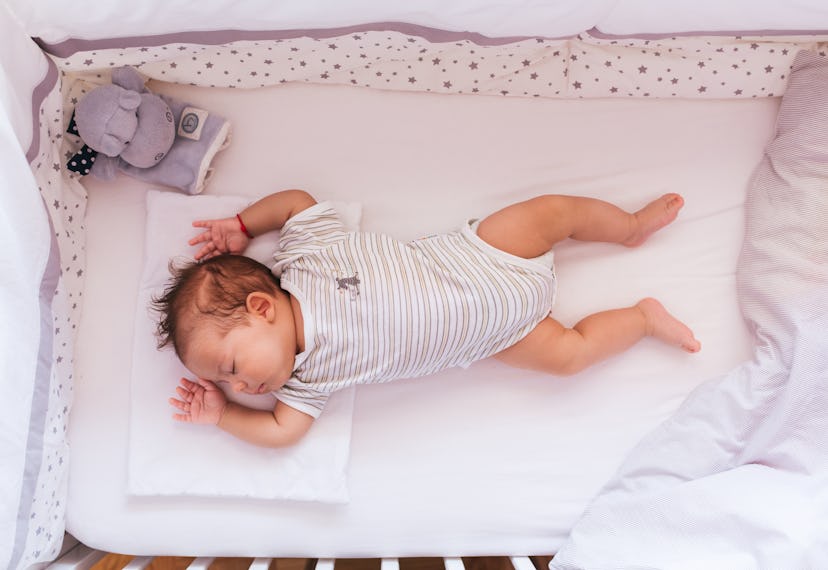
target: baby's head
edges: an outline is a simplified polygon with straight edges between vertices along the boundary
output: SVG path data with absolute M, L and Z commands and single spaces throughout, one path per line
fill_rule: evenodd
M 247 306 L 248 295 L 257 292 L 275 295 L 282 291 L 278 280 L 265 265 L 247 257 L 238 255 L 220 255 L 201 262 L 191 262 L 181 265 L 170 262 L 171 278 L 162 295 L 153 298 L 153 306 L 161 316 L 157 326 L 158 348 L 172 345 L 178 357 L 184 362 L 189 343 L 195 331 L 210 326 L 225 334 L 235 327 L 247 322 L 248 317 Z

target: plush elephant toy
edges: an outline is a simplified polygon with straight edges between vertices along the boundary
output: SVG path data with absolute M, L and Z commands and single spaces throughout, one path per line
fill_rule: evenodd
M 225 119 L 166 96 L 153 94 L 144 85 L 144 80 L 133 67 L 122 67 L 112 71 L 112 84 L 94 88 L 78 102 L 67 132 L 78 135 L 85 146 L 67 162 L 68 169 L 83 175 L 90 173 L 102 179 L 112 180 L 119 171 L 141 180 L 173 187 L 195 195 L 202 191 L 212 171 L 210 164 L 217 152 L 228 144 L 230 125 Z

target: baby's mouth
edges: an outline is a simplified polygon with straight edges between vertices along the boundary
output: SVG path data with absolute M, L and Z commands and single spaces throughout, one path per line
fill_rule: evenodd
M 266 384 L 262 383 L 258 388 L 256 392 L 258 394 L 262 394 L 267 391 L 267 387 Z

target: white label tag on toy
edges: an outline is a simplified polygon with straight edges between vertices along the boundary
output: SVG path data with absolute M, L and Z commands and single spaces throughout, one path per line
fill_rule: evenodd
M 178 135 L 193 140 L 199 140 L 205 123 L 209 114 L 207 111 L 193 107 L 186 107 L 182 112 L 178 127 Z

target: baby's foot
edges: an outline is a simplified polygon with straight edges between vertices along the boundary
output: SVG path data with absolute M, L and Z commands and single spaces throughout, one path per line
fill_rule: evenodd
M 679 346 L 687 352 L 694 353 L 700 351 L 701 345 L 689 327 L 671 315 L 660 302 L 652 298 L 645 298 L 636 305 L 644 314 L 647 324 L 648 335 L 673 345 Z
M 678 193 L 668 193 L 651 202 L 641 209 L 633 214 L 636 223 L 629 239 L 622 243 L 626 246 L 633 247 L 640 245 L 652 234 L 672 222 L 684 204 L 684 200 Z

